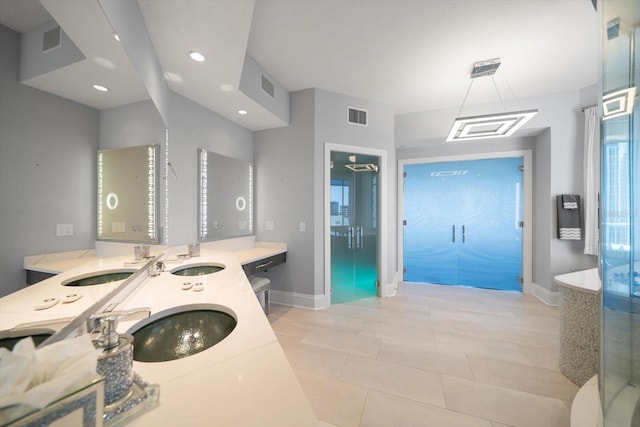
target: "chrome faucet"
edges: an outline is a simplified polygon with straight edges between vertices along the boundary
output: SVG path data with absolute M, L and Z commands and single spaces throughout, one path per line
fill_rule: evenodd
M 157 261 L 150 267 L 149 272 L 149 276 L 154 277 L 160 275 L 161 272 L 165 271 L 165 263 L 162 261 Z

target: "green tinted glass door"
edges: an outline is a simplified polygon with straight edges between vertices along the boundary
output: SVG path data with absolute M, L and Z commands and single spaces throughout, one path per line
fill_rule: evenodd
M 332 165 L 331 172 L 330 206 L 331 242 L 331 302 L 335 304 L 373 296 L 377 294 L 376 282 L 377 278 L 377 248 L 378 244 L 377 221 L 378 197 L 378 175 L 377 170 L 378 158 L 374 156 L 357 155 L 350 158 L 351 153 L 331 152 Z

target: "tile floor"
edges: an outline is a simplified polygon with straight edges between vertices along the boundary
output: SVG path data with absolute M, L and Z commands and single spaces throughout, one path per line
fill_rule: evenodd
M 558 369 L 559 315 L 557 307 L 546 306 L 531 295 L 455 287 L 401 283 L 396 296 L 382 299 L 376 298 L 337 305 L 317 311 L 273 305 L 269 319 L 286 355 L 323 427 L 418 427 L 422 426 L 489 427 L 519 426 L 546 427 L 568 427 L 571 403 L 579 388 L 561 374 Z

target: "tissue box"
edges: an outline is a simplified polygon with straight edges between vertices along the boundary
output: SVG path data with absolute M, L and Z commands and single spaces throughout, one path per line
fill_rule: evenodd
M 103 377 L 97 375 L 87 380 L 82 382 L 70 392 L 50 404 L 44 408 L 39 410 L 27 405 L 18 405 L 6 408 L 0 411 L 0 424 L 15 427 L 33 427 L 46 425 L 52 427 L 102 427 L 104 410 L 104 382 Z

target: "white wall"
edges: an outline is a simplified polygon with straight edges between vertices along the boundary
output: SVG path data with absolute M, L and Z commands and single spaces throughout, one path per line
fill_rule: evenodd
M 95 240 L 96 154 L 98 143 L 99 115 L 97 110 L 20 84 L 18 80 L 20 48 L 20 34 L 0 25 L 0 118 L 0 218 L 0 297 L 26 286 L 26 277 L 23 267 L 23 256 L 92 248 Z M 74 224 L 74 235 L 66 237 L 55 237 L 56 224 Z

